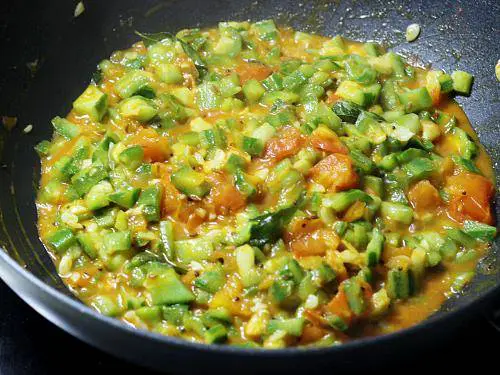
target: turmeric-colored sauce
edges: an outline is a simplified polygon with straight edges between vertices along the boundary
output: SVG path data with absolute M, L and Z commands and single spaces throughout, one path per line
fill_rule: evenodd
M 295 346 L 330 346 L 363 336 L 383 334 L 415 325 L 437 311 L 449 296 L 460 291 L 474 275 L 476 264 L 483 257 L 496 233 L 490 203 L 494 193 L 492 164 L 461 108 L 452 100 L 453 94 L 468 94 L 472 77 L 465 72 L 447 73 L 410 66 L 403 58 L 374 44 L 314 35 L 276 27 L 272 21 L 220 23 L 219 28 L 182 30 L 177 34 L 141 34 L 141 41 L 101 62 L 88 88 L 76 99 L 67 118 L 54 117 L 54 138 L 37 146 L 43 167 L 37 204 L 39 234 L 55 262 L 61 278 L 76 296 L 100 313 L 117 318 L 134 327 L 198 342 L 276 348 Z

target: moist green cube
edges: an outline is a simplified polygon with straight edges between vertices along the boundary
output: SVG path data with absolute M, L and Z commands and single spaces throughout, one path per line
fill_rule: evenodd
M 62 228 L 57 230 L 48 237 L 47 241 L 51 248 L 55 250 L 56 252 L 60 254 L 67 250 L 70 247 L 76 244 L 76 238 L 72 231 L 68 228 Z
M 132 208 L 138 200 L 141 190 L 142 189 L 136 188 L 128 188 L 126 189 L 120 190 L 109 195 L 108 198 L 111 202 L 115 203 L 120 206 L 127 209 Z
M 56 115 L 51 121 L 55 131 L 59 134 L 65 138 L 70 139 L 77 137 L 81 133 L 78 125 L 74 124 L 67 120 Z
M 246 136 L 244 136 L 242 146 L 243 150 L 253 156 L 259 156 L 262 152 L 264 148 L 264 144 L 263 143 L 260 139 Z
M 121 116 L 128 118 L 137 120 L 143 122 L 147 122 L 157 115 L 158 110 L 156 106 L 152 100 L 145 98 L 141 96 L 133 96 L 124 100 L 119 103 L 118 110 Z
M 453 83 L 453 90 L 460 94 L 465 95 L 470 95 L 473 81 L 474 77 L 470 74 L 464 71 L 454 71 L 451 76 Z
M 173 64 L 165 63 L 159 63 L 156 68 L 156 73 L 162 82 L 169 84 L 181 83 L 183 80 L 183 76 L 180 68 Z
M 208 193 L 210 189 L 210 186 L 206 180 L 204 174 L 196 171 L 187 166 L 181 168 L 172 174 L 171 179 L 172 182 L 177 189 L 183 193 L 189 195 L 194 195 L 200 197 L 202 197 Z
M 152 89 L 151 88 L 151 83 L 153 80 L 150 73 L 140 70 L 136 70 L 134 69 L 125 74 L 115 85 L 115 91 L 119 94 L 121 98 L 128 98 L 134 95 L 140 95 L 146 92 L 146 97 L 150 98 Z M 154 98 L 154 90 L 152 96 Z
M 185 304 L 192 301 L 196 298 L 191 291 L 183 284 L 174 270 L 170 268 L 160 271 L 158 271 L 155 277 L 149 277 L 145 283 L 145 288 L 151 293 L 151 303 L 154 305 L 164 305 Z
M 142 207 L 142 211 L 147 221 L 152 222 L 159 221 L 161 217 L 160 207 L 161 203 L 161 199 L 162 191 L 161 186 L 158 184 L 145 188 L 142 192 L 138 200 L 138 205 Z
M 135 145 L 125 149 L 125 150 L 120 153 L 118 157 L 119 161 L 129 168 L 131 169 L 135 169 L 140 166 L 143 160 L 144 156 L 144 149 L 139 145 Z
M 249 103 L 254 103 L 258 102 L 266 90 L 265 89 L 260 82 L 254 79 L 250 80 L 248 80 L 243 86 L 242 90 L 245 97 Z
M 104 236 L 103 241 L 104 250 L 105 250 L 107 254 L 113 254 L 117 252 L 126 251 L 130 249 L 132 245 L 131 240 L 131 233 L 128 231 L 122 231 L 118 232 L 114 232 L 108 233 Z
M 227 329 L 221 324 L 217 324 L 206 331 L 205 336 L 205 340 L 208 344 L 219 343 L 226 341 L 227 337 Z
M 73 108 L 78 114 L 83 115 L 87 115 L 94 121 L 100 121 L 103 117 L 107 111 L 108 105 L 107 95 L 100 90 L 94 85 L 90 85 L 73 103 Z
M 87 207 L 91 210 L 96 210 L 105 207 L 109 205 L 109 201 L 108 196 L 113 192 L 113 188 L 111 184 L 107 181 L 101 181 L 101 182 L 93 186 L 86 195 L 85 200 Z
M 432 100 L 426 87 L 408 90 L 398 94 L 399 99 L 401 103 L 404 107 L 407 113 L 414 112 L 418 112 L 430 108 L 432 105 Z
M 228 158 L 224 168 L 230 173 L 234 173 L 236 170 L 245 168 L 245 167 L 247 163 L 245 159 L 237 154 L 231 153 Z

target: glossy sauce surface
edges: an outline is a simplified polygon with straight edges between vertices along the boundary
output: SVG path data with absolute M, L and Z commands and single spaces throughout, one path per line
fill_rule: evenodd
M 470 248 L 447 237 L 446 228 L 461 228 L 464 221 L 491 223 L 489 201 L 493 193 L 491 161 L 478 141 L 462 109 L 443 92 L 432 92 L 436 85 L 425 69 L 406 67 L 405 78 L 396 78 L 387 53 L 376 47 L 378 56 L 370 55 L 367 44 L 298 33 L 289 28 L 277 29 L 265 24 L 238 23 L 208 30 L 180 32 L 175 40 L 170 36 L 148 36 L 128 50 L 117 52 L 100 65 L 102 77 L 91 85 L 106 96 L 106 112 L 99 118 L 77 105 L 65 118 L 78 129 L 77 136 L 65 136 L 59 130 L 42 158 L 41 192 L 37 203 L 39 233 L 68 287 L 82 300 L 104 314 L 114 316 L 135 327 L 206 343 L 222 342 L 271 348 L 301 345 L 333 345 L 359 336 L 382 334 L 414 325 L 436 311 L 450 294 L 458 292 L 472 275 L 478 260 L 487 252 L 488 242 L 473 240 Z M 340 120 L 339 104 L 370 87 L 381 86 L 394 78 L 401 93 L 426 86 L 433 105 L 417 112 L 419 125 L 425 124 L 440 134 L 427 140 L 420 128 L 411 139 L 430 142 L 433 151 L 422 149 L 418 157 L 430 160 L 434 169 L 423 177 L 401 186 L 412 214 L 410 221 L 383 215 L 374 202 L 387 201 L 368 185 L 366 175 L 382 178 L 410 167 L 401 159 L 393 171 L 380 167 L 382 157 L 374 154 L 396 133 L 393 111 L 404 117 L 413 111 L 402 107 L 386 108 L 377 94 L 359 105 L 356 125 Z M 100 154 L 96 151 L 108 135 L 113 134 L 105 153 L 107 176 L 95 182 L 109 194 L 136 189 L 142 194 L 127 208 L 101 196 L 92 197 L 92 187 L 74 195 L 78 176 L 96 164 Z M 465 152 L 452 128 L 447 131 L 436 117 L 439 112 L 448 116 L 479 145 L 472 160 L 479 174 L 463 168 L 452 158 Z M 128 95 L 120 86 L 135 70 L 145 74 L 147 93 Z M 354 189 L 364 190 L 363 197 L 335 211 L 326 202 Z M 455 243 L 455 255 L 445 256 L 420 234 L 425 232 Z M 386 239 L 376 265 L 368 263 L 366 252 L 378 230 Z M 361 152 L 375 163 L 371 171 L 365 171 L 352 154 L 362 138 L 370 145 Z M 158 188 L 157 219 L 146 210 L 145 191 Z M 354 133 L 363 112 L 376 133 Z M 390 273 L 406 276 L 410 286 L 390 286 Z M 123 151 L 139 146 L 141 158 L 135 166 Z M 359 79 L 355 93 L 342 94 L 339 85 Z M 248 81 L 257 82 L 264 91 L 256 101 L 249 91 Z M 477 198 L 464 181 L 472 176 L 483 195 Z M 67 246 L 54 239 L 56 232 L 69 227 Z M 269 76 L 281 75 L 283 89 L 270 89 Z M 185 166 L 199 173 L 187 181 L 177 177 Z M 227 164 L 232 153 L 243 159 L 244 167 L 233 168 Z M 265 214 L 283 215 L 282 223 L 271 228 Z M 412 147 L 407 141 L 395 140 L 397 156 Z M 260 152 L 245 144 L 247 137 L 261 141 Z M 75 148 L 84 143 L 86 156 L 76 161 Z M 70 164 L 61 165 L 65 157 L 78 164 L 68 178 Z M 204 62 L 208 73 L 199 67 L 193 49 Z M 88 251 L 83 236 L 94 237 Z M 388 243 L 388 233 L 394 234 L 397 244 Z M 287 78 L 301 69 L 297 82 Z M 152 117 L 145 119 L 145 110 L 156 110 Z M 298 60 L 295 70 L 283 65 Z M 137 107 L 125 106 L 139 96 Z M 418 250 L 425 259 L 417 266 Z M 338 221 L 347 229 L 341 235 Z M 191 186 L 197 177 L 204 181 Z M 117 240 L 112 233 L 126 236 Z M 183 289 L 170 296 L 173 288 Z M 166 236 L 163 225 L 171 229 Z M 139 261 L 141 254 L 150 258 Z

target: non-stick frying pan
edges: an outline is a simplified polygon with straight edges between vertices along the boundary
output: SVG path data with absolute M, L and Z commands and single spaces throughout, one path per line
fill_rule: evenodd
M 76 1 L 19 1 L 2 3 L 3 13 L 0 25 L 2 72 L 0 76 L 0 115 L 17 116 L 19 125 L 9 133 L 0 129 L 0 249 L 0 277 L 33 308 L 60 327 L 81 339 L 110 353 L 147 366 L 172 372 L 233 371 L 240 373 L 290 372 L 329 369 L 372 367 L 408 355 L 416 348 L 437 344 L 472 315 L 491 308 L 491 302 L 500 297 L 500 264 L 497 239 L 490 255 L 479 264 L 477 276 L 461 297 L 449 300 L 438 313 L 417 326 L 389 335 L 355 341 L 336 347 L 321 349 L 289 349 L 270 351 L 241 349 L 225 346 L 204 346 L 133 329 L 118 321 L 100 315 L 76 300 L 61 282 L 37 235 L 34 199 L 39 176 L 39 162 L 33 147 L 36 143 L 51 136 L 50 118 L 67 113 L 73 100 L 88 83 L 97 63 L 116 49 L 126 48 L 136 40 L 135 31 L 175 31 L 181 28 L 216 25 L 218 21 L 272 18 L 297 29 L 329 35 L 342 34 L 353 39 L 378 41 L 404 54 L 414 56 L 416 61 L 447 70 L 464 69 L 476 76 L 472 98 L 458 99 L 492 158 L 498 176 L 500 156 L 500 84 L 496 81 L 494 67 L 500 56 L 500 3 L 496 1 L 413 1 L 405 3 L 397 1 L 346 1 L 240 0 L 224 1 L 192 0 L 150 1 L 146 0 L 84 1 L 87 10 L 78 18 L 72 18 Z M 417 22 L 423 30 L 419 39 L 411 45 L 405 42 L 403 34 L 407 24 Z M 33 124 L 33 132 L 25 134 L 20 130 L 28 124 Z M 497 220 L 500 212 L 496 207 Z

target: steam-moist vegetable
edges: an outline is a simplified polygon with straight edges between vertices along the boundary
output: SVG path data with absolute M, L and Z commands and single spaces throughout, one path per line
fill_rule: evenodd
M 302 345 L 323 346 L 339 344 L 350 338 L 381 333 L 415 324 L 440 307 L 447 294 L 462 290 L 473 277 L 476 263 L 496 234 L 490 203 L 494 193 L 490 163 L 460 108 L 448 97 L 454 93 L 469 95 L 473 79 L 467 72 L 426 71 L 409 65 L 402 57 L 373 43 L 360 44 L 339 37 L 322 37 L 277 27 L 272 20 L 257 22 L 223 22 L 216 28 L 183 30 L 178 33 L 139 34 L 143 40 L 101 62 L 91 83 L 73 103 L 73 110 L 64 118 L 57 115 L 52 121 L 54 137 L 36 147 L 43 161 L 38 203 L 40 236 L 55 259 L 62 279 L 80 299 L 105 315 L 114 316 L 136 327 L 200 342 L 273 348 Z

